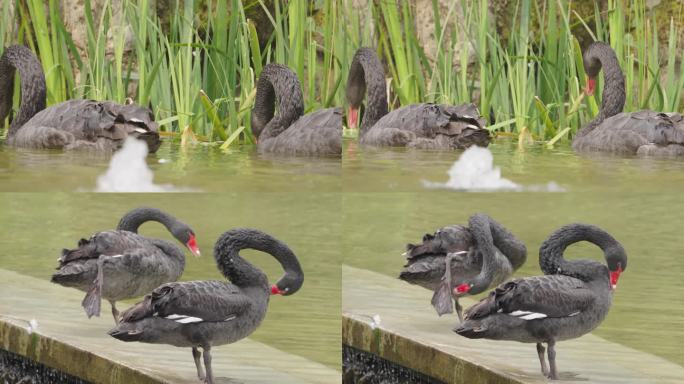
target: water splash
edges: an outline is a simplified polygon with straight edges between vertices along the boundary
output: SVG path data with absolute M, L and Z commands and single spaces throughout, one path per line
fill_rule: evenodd
M 188 190 L 175 187 L 169 184 L 163 185 L 158 185 L 153 182 L 154 175 L 151 169 L 147 166 L 146 159 L 148 152 L 148 147 L 143 141 L 128 137 L 122 148 L 113 155 L 107 171 L 98 177 L 97 183 L 96 192 L 183 192 Z
M 532 191 L 561 192 L 565 190 L 555 182 L 550 182 L 545 185 L 524 186 L 516 183 L 501 176 L 501 170 L 499 166 L 494 166 L 493 156 L 489 149 L 476 146 L 472 146 L 466 149 L 457 161 L 456 161 L 448 172 L 449 180 L 444 183 L 434 182 L 423 180 L 423 183 L 426 188 L 441 188 L 462 191 Z

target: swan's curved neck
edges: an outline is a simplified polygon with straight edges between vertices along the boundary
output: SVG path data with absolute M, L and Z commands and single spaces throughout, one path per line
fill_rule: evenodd
M 359 109 L 365 93 L 367 94 L 367 102 L 362 121 L 360 125 L 360 134 L 363 135 L 371 127 L 376 124 L 378 120 L 388 113 L 388 105 L 385 85 L 384 70 L 379 59 L 373 50 L 366 48 L 360 48 L 354 56 L 351 66 L 346 88 L 347 99 L 351 107 Z
M 12 121 L 7 136 L 11 137 L 27 122 L 37 113 L 44 109 L 46 105 L 46 86 L 45 77 L 40 63 L 29 49 L 23 46 L 11 46 L 6 48 L 0 60 L 0 121 L 4 120 L 11 112 L 14 87 L 14 81 L 15 69 L 19 71 L 21 82 L 21 103 L 19 111 Z
M 527 254 L 527 250 L 525 244 L 499 223 L 493 220 L 490 220 L 489 225 L 492 235 L 493 243 L 503 254 L 510 262 L 515 271 L 517 269 L 525 263 Z
M 154 208 L 143 207 L 141 208 L 137 208 L 125 214 L 121 219 L 117 227 L 118 230 L 122 230 L 137 233 L 140 226 L 149 221 L 153 221 L 158 222 L 165 226 L 172 233 L 172 226 L 178 222 L 178 220 L 172 216 L 158 209 Z
M 263 68 L 258 81 L 254 107 L 252 111 L 252 126 L 258 125 L 259 140 L 275 137 L 284 131 L 303 115 L 304 109 L 303 95 L 300 83 L 295 73 L 287 67 L 279 64 L 268 64 Z M 278 104 L 278 113 L 274 115 L 276 100 Z
M 626 259 L 624 250 L 621 244 L 605 231 L 593 225 L 579 224 L 571 224 L 560 228 L 550 235 L 548 239 L 544 241 L 540 248 L 539 255 L 539 260 L 540 266 L 544 274 L 561 274 L 582 277 L 586 271 L 588 263 L 592 262 L 600 265 L 600 263 L 586 260 L 579 260 L 573 261 L 564 259 L 564 251 L 570 245 L 582 241 L 588 241 L 600 247 L 609 265 L 621 263 L 621 268 L 626 267 Z
M 471 281 L 472 287 L 470 291 L 471 294 L 477 294 L 487 289 L 493 279 L 498 267 L 496 264 L 496 248 L 494 244 L 491 227 L 492 220 L 487 215 L 481 214 L 475 214 L 469 218 L 469 229 L 482 255 L 482 266 L 479 274 L 474 277 Z
M 285 275 L 281 279 L 303 278 L 303 273 L 297 259 L 293 253 L 284 243 L 261 231 L 255 229 L 239 228 L 230 230 L 222 235 L 215 245 L 214 252 L 218 267 L 224 276 L 234 284 L 241 287 L 254 286 L 264 287 L 268 291 L 268 281 L 266 275 L 260 270 L 240 256 L 239 252 L 243 249 L 253 249 L 267 253 L 274 257 L 281 265 L 285 271 Z
M 578 132 L 578 136 L 585 135 L 601 124 L 604 120 L 623 111 L 626 97 L 625 90 L 625 80 L 616 55 L 609 45 L 601 42 L 596 42 L 590 46 L 584 56 L 584 61 L 594 68 L 590 69 L 594 70 L 598 73 L 602 67 L 604 74 L 604 86 L 600 111 L 597 116 Z

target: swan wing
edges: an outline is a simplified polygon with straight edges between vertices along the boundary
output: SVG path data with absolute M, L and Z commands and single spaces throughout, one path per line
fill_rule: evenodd
M 59 259 L 60 267 L 76 260 L 92 259 L 96 259 L 103 255 L 107 256 L 114 255 L 122 255 L 134 249 L 148 248 L 151 244 L 142 237 L 134 233 L 125 231 L 103 231 L 95 234 L 88 239 L 80 239 L 77 248 L 73 249 L 63 249 L 61 257 Z
M 528 320 L 551 317 L 556 318 L 574 316 L 589 308 L 595 302 L 595 294 L 583 281 L 568 276 L 558 275 L 544 275 L 515 280 L 498 286 L 489 296 L 468 309 L 466 315 L 467 319 L 479 319 L 497 313 L 502 313 Z
M 216 281 L 192 281 L 184 282 L 167 283 L 157 288 L 142 301 L 122 314 L 123 321 L 134 321 L 149 317 L 161 317 L 181 323 L 210 322 L 216 322 L 229 321 L 247 312 L 252 305 L 252 300 L 237 287 L 228 283 Z

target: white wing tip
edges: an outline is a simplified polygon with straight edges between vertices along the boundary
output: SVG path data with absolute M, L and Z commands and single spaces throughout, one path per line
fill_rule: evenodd
M 185 324 L 199 322 L 203 322 L 204 320 L 200 318 L 191 316 L 181 315 L 176 314 L 172 314 L 165 317 L 167 319 L 175 321 L 179 323 Z

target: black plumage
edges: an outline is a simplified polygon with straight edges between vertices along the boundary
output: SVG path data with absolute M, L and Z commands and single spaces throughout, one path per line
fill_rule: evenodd
M 625 104 L 625 80 L 615 53 L 608 44 L 601 42 L 593 42 L 584 53 L 584 66 L 588 77 L 586 94 L 592 94 L 595 86 L 595 78 L 603 68 L 605 85 L 603 90 L 601 107 L 598 115 L 578 132 L 572 143 L 573 148 L 579 152 L 603 152 L 632 155 L 679 156 L 684 155 L 684 116 L 676 112 L 668 113 L 646 110 L 629 113 L 622 112 Z
M 627 256 L 623 247 L 609 234 L 596 226 L 581 224 L 570 224 L 555 231 L 540 247 L 540 267 L 546 275 L 517 279 L 500 285 L 486 297 L 466 311 L 465 321 L 453 331 L 462 336 L 474 339 L 481 338 L 536 343 L 542 373 L 552 379 L 558 379 L 555 357 L 555 342 L 580 337 L 600 325 L 610 309 L 613 291 L 620 275 L 627 265 Z M 607 265 L 591 260 L 565 260 L 562 255 L 566 247 L 580 241 L 590 241 L 602 249 Z M 547 343 L 549 366 L 544 356 L 545 349 L 542 343 Z
M 156 288 L 140 302 L 123 313 L 121 322 L 108 333 L 113 337 L 126 342 L 133 341 L 168 344 L 180 347 L 191 347 L 199 378 L 210 384 L 215 382 L 211 366 L 211 347 L 235 342 L 247 336 L 256 330 L 266 315 L 270 294 L 291 295 L 298 291 L 303 283 L 304 275 L 296 256 L 286 244 L 257 229 L 237 228 L 224 233 L 215 244 L 214 253 L 218 268 L 229 281 L 195 281 L 168 283 Z M 240 250 L 249 248 L 266 252 L 278 260 L 286 273 L 269 289 L 267 275 L 239 255 Z M 200 363 L 201 353 L 199 347 L 203 348 L 203 354 L 205 373 Z
M 251 114 L 251 125 L 253 134 L 258 140 L 257 147 L 259 152 L 286 155 L 311 156 L 341 156 L 342 146 L 342 114 L 340 108 L 331 108 L 319 110 L 304 115 L 304 104 L 301 86 L 296 74 L 286 66 L 278 64 L 268 64 L 263 68 L 258 81 L 254 107 Z M 278 105 L 278 112 L 275 113 L 276 101 Z
M 485 122 L 473 104 L 466 104 L 457 106 L 441 104 L 424 103 L 405 106 L 391 112 L 387 111 L 387 100 L 383 67 L 374 51 L 368 48 L 360 48 L 356 53 L 352 62 L 346 88 L 346 97 L 349 104 L 348 116 L 349 126 L 355 128 L 358 124 L 359 112 L 364 96 L 367 95 L 367 102 L 360 128 L 360 144 L 375 146 L 394 146 L 445 150 L 466 148 L 472 145 L 487 146 L 490 140 L 490 133 L 485 127 Z
M 7 135 L 8 143 L 12 146 L 45 149 L 84 150 L 110 152 L 120 148 L 127 137 L 134 137 L 147 143 L 149 152 L 155 152 L 161 144 L 158 132 L 158 127 L 150 110 L 136 105 L 123 105 L 108 101 L 80 100 L 70 100 L 46 108 L 46 83 L 41 64 L 32 52 L 26 47 L 15 45 L 6 48 L 0 59 L 0 120 L 4 120 L 10 113 L 12 105 L 14 74 L 18 69 L 21 79 L 21 90 L 22 97 L 19 111 L 12 121 Z
M 67 287 L 71 287 L 87 292 L 82 304 L 88 317 L 100 315 L 100 303 L 102 296 L 110 302 L 115 322 L 119 321 L 115 301 L 143 296 L 156 287 L 163 283 L 177 280 L 183 272 L 185 265 L 184 252 L 174 244 L 164 240 L 147 238 L 137 233 L 139 226 L 148 221 L 156 221 L 162 223 L 175 238 L 199 256 L 195 235 L 191 228 L 184 223 L 158 209 L 150 208 L 136 208 L 123 216 L 116 230 L 104 231 L 96 233 L 88 239 L 80 239 L 76 249 L 64 249 L 59 260 L 58 271 L 52 276 L 51 281 Z
M 462 309 L 458 301 L 459 297 L 478 294 L 508 279 L 514 271 L 525 263 L 527 252 L 525 244 L 499 223 L 486 214 L 476 213 L 469 218 L 468 227 L 453 225 L 441 228 L 433 234 L 425 234 L 422 244 L 407 244 L 407 263 L 398 278 L 433 290 L 432 304 L 439 315 L 452 312 L 452 298 L 460 321 L 462 321 Z M 483 268 L 484 263 L 491 267 Z

